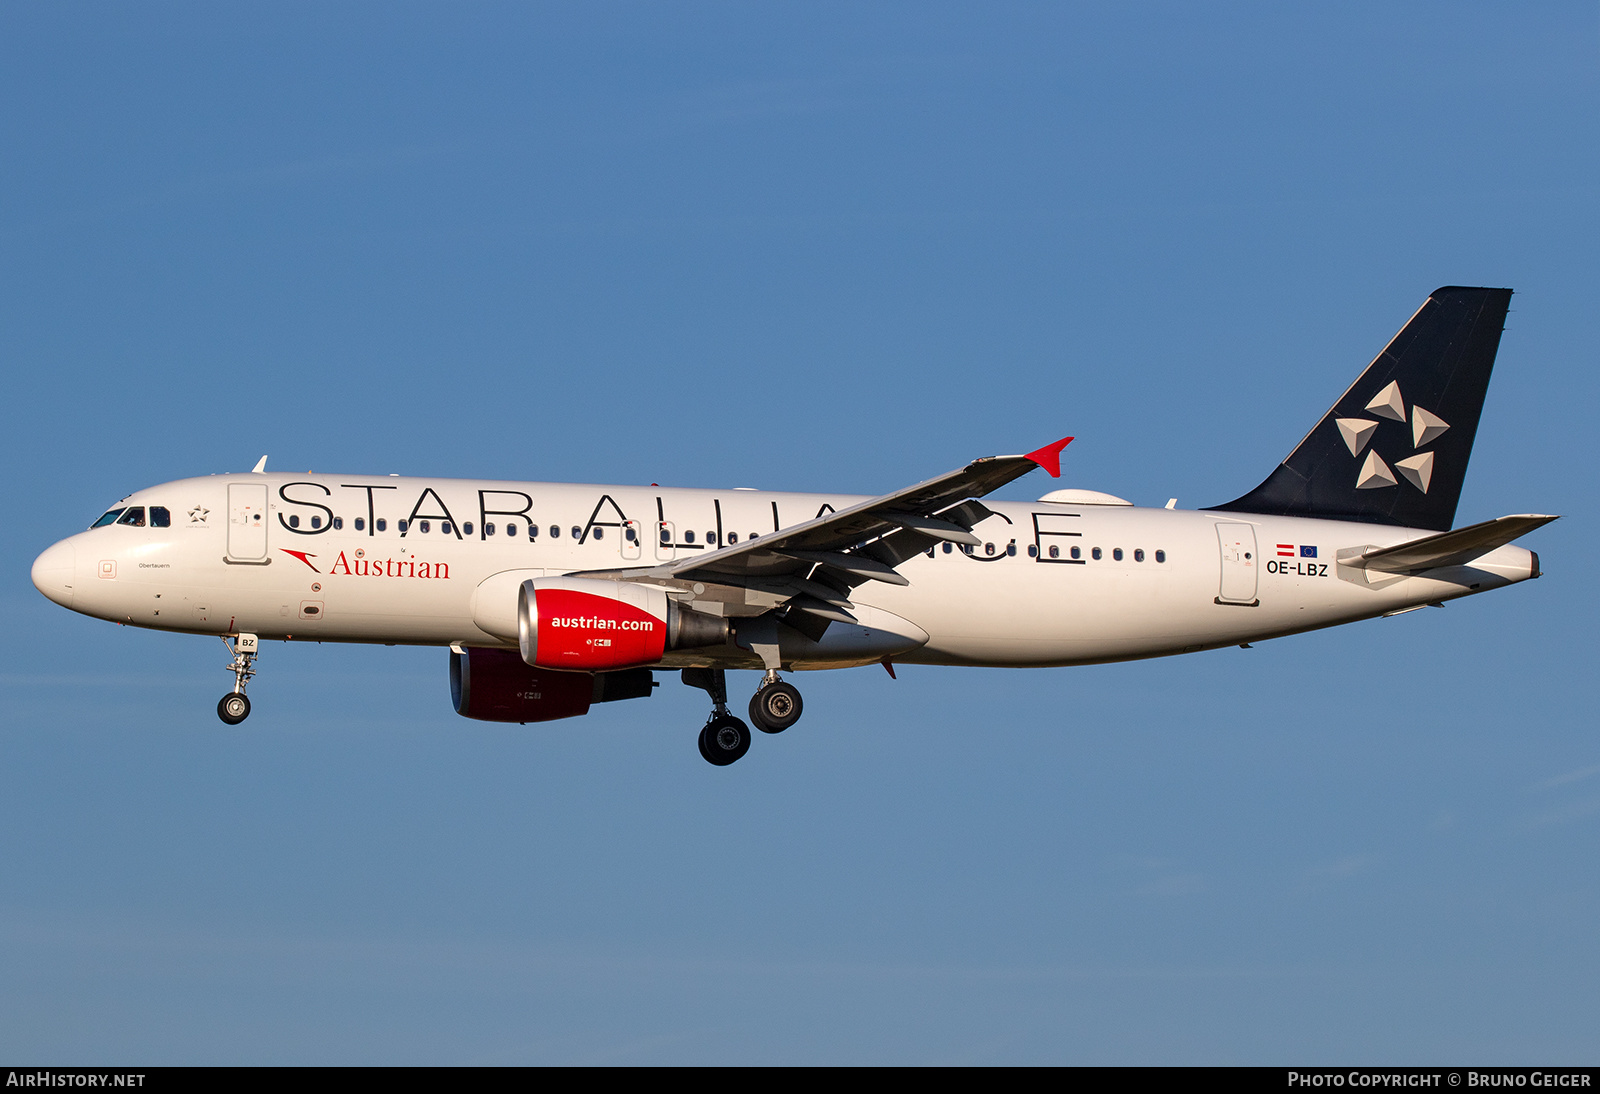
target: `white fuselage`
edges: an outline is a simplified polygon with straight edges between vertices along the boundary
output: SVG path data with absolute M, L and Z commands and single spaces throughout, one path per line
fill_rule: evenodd
M 250 473 L 181 480 L 138 491 L 118 507 L 161 507 L 171 515 L 168 527 L 110 524 L 69 537 L 45 552 L 34 566 L 35 583 L 53 600 L 86 615 L 141 627 L 221 635 L 249 632 L 265 639 L 515 647 L 516 639 L 498 620 L 510 619 L 521 579 L 671 562 L 772 532 L 862 500 L 855 496 L 385 477 Z M 1523 548 L 1503 546 L 1467 565 L 1402 578 L 1339 565 L 1339 558 L 1429 534 L 1375 524 L 1112 505 L 986 502 L 993 514 L 973 530 L 985 545 L 970 552 L 945 545 L 898 566 L 909 586 L 870 582 L 851 593 L 851 601 L 917 638 L 895 661 L 1015 667 L 1084 664 L 1181 653 L 1324 627 L 1471 594 L 1537 576 L 1535 556 Z M 873 659 L 846 654 L 790 658 L 784 667 L 818 668 Z M 664 658 L 673 667 L 709 662 L 691 652 Z

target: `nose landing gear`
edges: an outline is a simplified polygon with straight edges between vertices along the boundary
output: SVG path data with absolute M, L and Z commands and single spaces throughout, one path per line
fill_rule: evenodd
M 241 633 L 231 641 L 226 636 L 222 639 L 233 658 L 227 668 L 235 674 L 235 685 L 233 691 L 224 695 L 217 705 L 218 717 L 228 725 L 238 725 L 248 717 L 251 707 L 245 692 L 247 683 L 255 674 L 255 660 L 258 655 L 258 640 L 255 634 Z

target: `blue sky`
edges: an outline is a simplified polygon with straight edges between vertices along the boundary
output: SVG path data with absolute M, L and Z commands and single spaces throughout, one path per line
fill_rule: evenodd
M 1600 19 L 1593 4 L 1405 5 L 9 5 L 0 11 L 0 417 L 9 519 L 1 524 L 0 1056 L 46 1062 L 1593 1062 L 1600 1028 L 1600 750 L 1595 733 L 1594 426 Z M 1261 480 L 1436 286 L 1502 284 L 1517 289 L 1457 523 L 1526 511 L 1567 514 L 1530 538 L 1547 578 L 1438 610 L 1189 658 L 1067 671 L 858 670 L 805 676 L 806 721 L 721 771 L 695 753 L 704 697 L 669 681 L 651 698 L 537 728 L 472 724 L 450 712 L 443 651 L 289 646 L 266 650 L 249 723 L 230 731 L 213 714 L 228 680 L 216 641 L 118 629 L 61 611 L 31 589 L 31 558 L 135 487 L 271 460 L 276 468 L 877 492 L 1072 432 L 1064 479 L 1149 504 L 1211 505 Z

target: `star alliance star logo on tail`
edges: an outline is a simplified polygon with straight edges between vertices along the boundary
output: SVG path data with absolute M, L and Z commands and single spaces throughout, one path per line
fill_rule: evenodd
M 1434 468 L 1434 452 L 1420 452 L 1405 459 L 1395 461 L 1392 469 L 1374 448 L 1368 451 L 1357 475 L 1356 490 L 1379 489 L 1398 485 L 1397 473 L 1425 495 L 1428 491 Z M 1340 435 L 1353 457 L 1359 458 L 1377 432 L 1381 422 L 1373 419 L 1350 417 L 1335 419 Z M 1413 404 L 1410 417 L 1413 450 L 1419 449 L 1435 440 L 1450 428 L 1440 417 Z M 1398 381 L 1391 381 L 1365 407 L 1377 417 L 1405 423 L 1407 419 L 1406 408 Z

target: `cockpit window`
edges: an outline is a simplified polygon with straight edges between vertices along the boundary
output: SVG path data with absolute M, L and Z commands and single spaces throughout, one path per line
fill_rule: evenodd
M 140 506 L 126 508 L 116 524 L 138 527 L 145 527 L 145 508 Z
M 149 518 L 151 527 L 160 528 L 170 527 L 171 521 L 169 508 L 153 506 L 149 510 Z
M 91 525 L 91 528 L 97 528 L 113 524 L 124 511 L 121 507 L 109 511 Z

